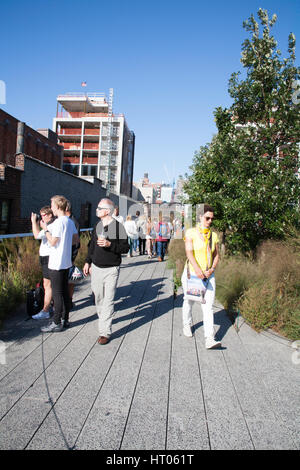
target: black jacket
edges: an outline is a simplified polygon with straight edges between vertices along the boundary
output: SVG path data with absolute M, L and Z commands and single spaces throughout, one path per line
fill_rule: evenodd
M 94 227 L 88 249 L 88 254 L 85 261 L 90 264 L 93 263 L 98 267 L 103 268 L 115 266 L 119 266 L 121 263 L 121 254 L 129 252 L 128 238 L 124 226 L 114 219 L 109 225 L 104 227 L 100 220 Z M 98 236 L 103 230 L 106 237 L 111 243 L 110 247 L 101 247 L 97 245 Z

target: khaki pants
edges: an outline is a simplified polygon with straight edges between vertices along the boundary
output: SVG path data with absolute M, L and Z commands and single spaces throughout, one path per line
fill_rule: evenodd
M 110 337 L 112 332 L 112 322 L 114 314 L 114 300 L 119 272 L 119 267 L 100 268 L 92 264 L 91 281 L 91 287 L 95 297 L 96 310 L 99 318 L 98 325 L 100 336 Z

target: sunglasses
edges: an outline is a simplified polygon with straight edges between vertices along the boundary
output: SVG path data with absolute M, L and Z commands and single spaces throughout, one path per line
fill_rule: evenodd
M 208 222 L 210 220 L 213 221 L 214 219 L 214 217 L 209 217 L 205 216 L 205 218 Z
M 97 209 L 100 210 L 109 210 L 110 208 L 109 207 L 105 207 L 97 206 Z

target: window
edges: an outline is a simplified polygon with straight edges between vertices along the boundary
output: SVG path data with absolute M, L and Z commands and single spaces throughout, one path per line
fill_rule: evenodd
M 91 175 L 96 177 L 97 175 L 97 166 L 95 165 L 91 165 L 91 169 L 90 173 Z
M 87 202 L 86 204 L 82 204 L 81 209 L 81 210 L 83 217 L 83 228 L 88 228 L 90 227 L 91 211 L 91 204 Z
M 10 212 L 10 201 L 8 200 L 1 200 L 0 203 L 0 233 L 3 234 L 8 233 L 9 226 Z

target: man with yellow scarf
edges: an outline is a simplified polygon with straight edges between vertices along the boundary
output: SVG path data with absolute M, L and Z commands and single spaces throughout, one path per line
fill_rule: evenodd
M 200 224 L 193 228 L 187 230 L 185 236 L 185 248 L 187 257 L 187 261 L 182 276 L 182 284 L 184 292 L 184 298 L 182 311 L 183 319 L 183 332 L 185 336 L 192 337 L 192 308 L 194 301 L 187 298 L 187 286 L 188 272 L 195 275 L 200 279 L 207 280 L 207 284 L 205 296 L 205 303 L 201 304 L 203 315 L 203 319 L 205 342 L 206 349 L 212 349 L 221 346 L 221 342 L 215 340 L 214 335 L 214 320 L 213 305 L 215 297 L 215 280 L 214 271 L 219 260 L 218 237 L 216 233 L 211 231 L 210 227 L 214 217 L 214 211 L 212 207 L 203 203 L 200 218 Z

